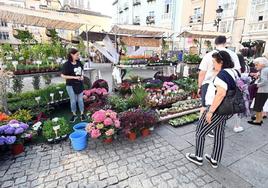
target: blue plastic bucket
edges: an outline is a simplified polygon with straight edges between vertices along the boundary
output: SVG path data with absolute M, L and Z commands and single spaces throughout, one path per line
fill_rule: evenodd
M 87 146 L 87 133 L 88 132 L 84 131 L 79 130 L 81 131 L 76 131 L 70 134 L 69 137 L 69 138 L 71 141 L 73 149 L 77 151 L 84 150 Z
M 84 131 L 86 126 L 88 123 L 84 122 L 81 122 L 73 126 L 73 130 L 76 131 L 80 131 L 80 130 Z

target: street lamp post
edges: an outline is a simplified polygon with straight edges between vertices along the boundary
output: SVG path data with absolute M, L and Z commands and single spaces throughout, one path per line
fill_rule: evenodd
M 214 26 L 218 27 L 217 28 L 217 33 L 219 30 L 219 26 L 222 16 L 223 9 L 222 9 L 220 5 L 216 11 L 216 20 L 215 18 L 214 23 L 215 21 Z

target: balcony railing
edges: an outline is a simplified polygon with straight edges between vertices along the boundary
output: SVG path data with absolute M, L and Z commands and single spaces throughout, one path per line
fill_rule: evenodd
M 150 2 L 156 1 L 157 0 L 147 0 L 148 4 Z
M 268 31 L 268 21 L 262 21 L 264 22 L 255 23 L 251 23 L 250 26 L 250 32 L 259 32 Z
M 141 1 L 139 0 L 134 0 L 133 2 L 133 6 L 141 5 Z
M 147 16 L 146 19 L 146 24 L 155 24 L 155 16 Z
M 140 18 L 135 18 L 133 21 L 133 25 L 140 25 Z
M 202 15 L 194 15 L 189 17 L 189 22 L 190 24 L 195 23 L 201 23 L 202 21 Z
M 122 8 L 119 8 L 119 14 L 123 13 L 123 12 Z

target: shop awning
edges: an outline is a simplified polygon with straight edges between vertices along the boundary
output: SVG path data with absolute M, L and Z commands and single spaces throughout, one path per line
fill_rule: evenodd
M 71 30 L 75 30 L 79 29 L 82 25 L 93 25 L 92 23 L 82 18 L 77 15 L 70 13 L 66 13 L 48 10 L 34 10 L 23 8 L 6 5 L 1 4 L 0 9 L 0 19 L 2 20 L 6 20 L 10 22 L 33 26 L 49 28 L 62 29 Z
M 109 32 L 112 33 L 126 35 L 131 35 L 131 36 L 135 35 L 140 36 L 161 36 L 165 34 L 172 34 L 175 32 L 173 31 L 168 29 L 157 27 L 140 26 L 134 25 L 115 25 L 111 28 L 113 29 Z
M 202 38 L 211 39 L 215 38 L 220 35 L 223 35 L 227 37 L 229 36 L 225 33 L 216 32 L 210 31 L 183 31 L 182 33 L 178 35 L 178 37 L 193 38 Z

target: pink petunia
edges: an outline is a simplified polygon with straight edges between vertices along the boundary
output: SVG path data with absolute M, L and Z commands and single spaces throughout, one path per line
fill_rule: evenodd
M 105 120 L 106 116 L 106 112 L 104 110 L 100 110 L 100 111 L 95 112 L 92 116 L 93 121 L 97 123 L 103 122 Z
M 99 129 L 93 129 L 91 132 L 91 137 L 93 138 L 97 138 L 102 135 L 101 134 L 101 133 Z
M 105 132 L 106 136 L 112 136 L 114 133 L 114 129 L 110 129 Z
M 104 121 L 104 125 L 107 126 L 112 125 L 113 124 L 113 120 L 110 118 L 106 118 Z
M 115 120 L 115 126 L 116 128 L 120 128 L 120 121 L 119 120 Z

